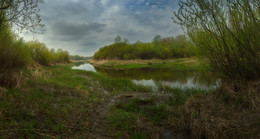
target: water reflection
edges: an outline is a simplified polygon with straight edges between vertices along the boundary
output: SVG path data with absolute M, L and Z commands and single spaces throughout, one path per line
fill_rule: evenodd
M 164 69 L 147 68 L 135 69 L 126 69 L 122 70 L 108 69 L 95 68 L 91 65 L 89 64 L 85 64 L 77 67 L 74 67 L 74 69 L 79 69 L 97 72 L 110 77 L 123 78 L 131 79 L 135 84 L 138 84 L 146 86 L 151 86 L 154 90 L 158 90 L 159 87 L 166 86 L 173 88 L 183 88 L 181 89 L 190 88 L 194 88 L 207 90 L 216 88 L 219 81 L 219 79 L 211 72 L 202 72 L 187 70 L 182 71 L 178 70 Z
M 78 64 L 71 68 L 73 69 L 77 69 L 91 71 L 96 72 L 96 70 L 91 64 L 85 63 L 76 63 Z

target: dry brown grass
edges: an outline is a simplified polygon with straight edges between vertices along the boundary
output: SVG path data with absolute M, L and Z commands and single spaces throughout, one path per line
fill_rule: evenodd
M 32 77 L 40 77 L 44 79 L 46 79 L 50 77 L 52 73 L 51 72 L 51 71 L 44 70 L 43 66 L 39 64 L 35 63 L 36 64 L 31 65 L 26 68 L 28 70 Z
M 192 134 L 195 138 L 204 138 L 202 137 L 211 138 L 244 138 L 248 137 L 253 138 L 260 138 L 260 82 L 252 82 L 247 85 L 240 91 L 234 91 L 231 85 L 224 85 L 216 91 L 206 95 L 196 95 L 190 98 L 186 103 L 180 110 L 180 120 L 176 126 L 183 127 Z
M 105 65 L 109 65 L 113 64 L 120 65 L 137 64 L 145 64 L 150 63 L 154 64 L 163 63 L 171 63 L 175 62 L 180 63 L 197 63 L 198 61 L 197 59 L 193 58 L 182 58 L 178 59 L 169 59 L 165 60 L 157 59 L 144 60 L 140 59 L 130 60 L 93 60 L 95 59 L 89 60 L 89 64 L 90 63 L 96 66 Z
M 160 128 L 153 125 L 149 120 L 144 117 L 140 118 L 142 119 L 138 118 L 136 121 L 136 130 L 142 131 L 144 134 L 144 131 L 146 135 L 147 134 L 149 138 L 155 139 L 159 138 L 160 132 Z
M 31 78 L 29 77 L 23 76 L 23 72 L 27 71 L 26 70 L 32 75 L 29 76 L 36 77 L 40 77 L 46 79 L 51 76 L 51 72 L 43 69 L 43 67 L 39 64 L 35 63 L 35 64 L 27 66 L 26 69 L 22 70 L 11 70 L 1 73 L 0 74 L 0 86 L 6 87 L 9 88 L 20 88 L 23 82 L 28 78 Z
M 113 63 L 121 65 L 134 64 L 146 64 L 150 62 L 151 63 L 160 63 L 164 61 L 174 61 L 172 60 L 156 60 L 158 59 L 146 60 L 137 59 L 135 60 L 92 60 L 88 61 L 92 64 L 97 65 L 111 65 L 109 64 Z
M 6 92 L 6 88 L 4 88 L 0 86 L 0 96 L 4 93 Z
M 7 87 L 7 88 L 14 87 L 20 87 L 21 83 L 21 79 L 20 72 L 18 71 L 13 71 L 11 70 L 0 74 L 0 86 Z

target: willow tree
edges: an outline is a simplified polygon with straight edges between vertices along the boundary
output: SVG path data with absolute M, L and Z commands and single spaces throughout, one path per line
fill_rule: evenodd
M 179 3 L 179 9 L 174 14 L 173 21 L 182 26 L 183 29 L 198 47 L 202 55 L 209 59 L 211 64 L 215 70 L 219 71 L 228 79 L 240 81 L 247 81 L 260 79 L 260 0 L 181 0 Z
M 34 33 L 37 32 L 39 32 L 38 33 L 42 31 L 43 24 L 41 24 L 41 18 L 39 14 L 38 4 L 44 1 L 42 0 L 1 0 L 0 3 L 0 30 L 1 28 L 3 23 L 7 22 L 11 25 L 17 29 L 22 30 L 24 29 Z

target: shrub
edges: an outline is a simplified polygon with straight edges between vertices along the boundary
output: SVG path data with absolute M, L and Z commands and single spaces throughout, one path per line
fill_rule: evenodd
M 56 63 L 60 63 L 69 62 L 70 58 L 69 53 L 68 51 L 63 51 L 62 49 L 58 49 L 56 53 L 54 49 L 49 50 L 44 43 L 42 43 L 38 41 L 31 41 L 27 43 L 28 48 L 32 58 L 34 61 L 42 65 L 48 65 Z
M 150 43 L 145 43 L 139 42 L 134 44 L 130 44 L 125 42 L 118 42 L 101 48 L 95 53 L 93 58 L 98 60 L 103 59 L 120 59 L 124 60 L 133 59 L 164 59 L 177 58 L 190 57 L 195 55 L 194 51 L 194 47 L 190 40 L 188 40 L 184 35 L 180 35 L 176 37 L 171 37 L 159 39 L 160 38 L 154 39 L 157 40 Z
M 259 0 L 237 0 L 233 1 L 227 0 L 216 0 L 213 2 L 210 0 L 197 1 L 199 0 L 188 0 L 179 2 L 180 7 L 178 12 L 175 12 L 174 22 L 182 25 L 186 33 L 191 37 L 193 41 L 199 48 L 199 53 L 209 59 L 212 66 L 217 71 L 221 72 L 224 78 L 229 80 L 241 82 L 260 79 L 260 42 L 259 38 L 260 34 L 260 14 L 259 9 L 260 5 Z
M 21 39 L 18 40 L 18 38 L 13 32 L 12 34 L 11 27 L 6 23 L 1 23 L 0 30 L 0 79 L 0 85 L 5 86 L 11 87 L 16 85 L 17 83 L 16 74 L 23 68 L 27 65 L 31 63 L 32 60 L 29 54 L 25 45 L 24 41 Z
M 52 55 L 51 54 L 49 50 L 44 43 L 41 43 L 37 41 L 31 41 L 27 43 L 29 50 L 30 53 L 32 58 L 35 62 L 37 62 L 42 65 L 47 65 L 51 64 L 54 60 Z
M 68 51 L 63 51 L 62 49 L 58 49 L 56 53 L 55 54 L 55 63 L 58 63 L 69 62 L 70 58 L 69 53 Z

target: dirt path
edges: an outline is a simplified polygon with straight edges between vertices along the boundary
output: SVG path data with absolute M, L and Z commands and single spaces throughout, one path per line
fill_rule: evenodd
M 109 139 L 115 137 L 114 132 L 115 131 L 112 131 L 110 127 L 107 127 L 110 125 L 107 125 L 107 117 L 109 113 L 110 109 L 110 107 L 116 104 L 114 97 L 110 97 L 110 98 L 105 99 L 102 101 L 98 102 L 92 106 L 90 107 L 89 111 L 88 111 L 91 124 L 90 135 L 92 138 L 99 139 Z
M 116 103 L 120 101 L 124 101 L 131 98 L 141 98 L 145 99 L 153 97 L 153 96 L 160 97 L 160 100 L 164 101 L 165 99 L 169 99 L 173 96 L 169 94 L 153 93 L 146 93 L 132 92 L 130 93 L 122 93 L 105 98 L 102 100 L 94 104 L 90 107 L 88 112 L 89 114 L 89 119 L 91 123 L 91 127 L 89 131 L 89 136 L 90 134 L 91 138 L 100 139 L 106 139 L 115 138 L 117 131 L 112 130 L 112 129 L 107 123 L 107 116 L 109 115 L 110 111 L 110 107 L 116 105 Z M 161 102 L 156 102 L 159 103 Z

